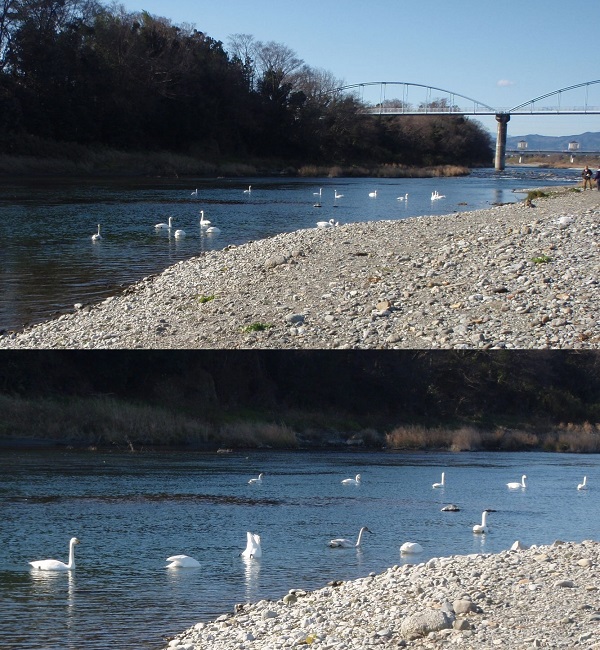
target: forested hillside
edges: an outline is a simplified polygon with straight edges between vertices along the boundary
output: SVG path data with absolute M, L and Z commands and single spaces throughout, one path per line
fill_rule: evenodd
M 248 160 L 262 159 L 295 164 L 488 165 L 492 156 L 489 136 L 478 123 L 457 116 L 433 118 L 376 118 L 360 115 L 359 99 L 332 92 L 342 84 L 332 73 L 308 65 L 283 43 L 255 41 L 251 35 L 233 34 L 227 47 L 191 25 L 173 25 L 168 19 L 143 13 L 128 13 L 119 4 L 105 6 L 94 0 L 6 0 L 0 7 L 0 154 L 82 158 L 90 148 L 145 152 L 170 151 L 207 161 Z
M 160 351 L 139 353 L 134 351 L 4 352 L 0 369 L 0 407 L 3 412 L 0 436 L 53 437 L 57 439 L 90 440 L 101 445 L 111 437 L 163 444 L 199 440 L 216 443 L 232 438 L 223 432 L 230 426 L 272 425 L 269 444 L 295 445 L 294 434 L 309 432 L 313 443 L 326 442 L 334 429 L 345 440 L 358 431 L 371 430 L 374 444 L 381 444 L 383 434 L 403 426 L 450 429 L 467 426 L 483 430 L 506 427 L 538 434 L 558 425 L 583 427 L 594 441 L 600 436 L 600 355 L 594 352 L 492 352 L 358 351 L 336 353 L 313 351 Z M 251 445 L 260 444 L 253 432 Z M 416 445 L 427 443 L 425 435 Z M 108 434 L 106 428 L 121 430 Z

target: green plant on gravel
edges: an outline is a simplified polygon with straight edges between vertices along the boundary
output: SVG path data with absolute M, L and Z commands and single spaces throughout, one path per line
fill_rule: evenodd
M 208 302 L 214 300 L 215 296 L 214 295 L 204 296 L 206 295 L 201 295 L 199 296 L 198 297 L 198 302 L 201 304 L 207 303 Z
M 242 328 L 242 332 L 247 333 L 266 331 L 274 326 L 273 324 L 256 322 Z
M 535 264 L 539 264 L 548 263 L 552 260 L 551 259 L 550 257 L 544 254 L 543 255 L 535 257 L 533 257 L 531 261 Z
M 534 199 L 546 197 L 549 195 L 547 193 L 541 190 L 532 190 L 527 193 L 525 200 L 526 201 L 530 201 Z

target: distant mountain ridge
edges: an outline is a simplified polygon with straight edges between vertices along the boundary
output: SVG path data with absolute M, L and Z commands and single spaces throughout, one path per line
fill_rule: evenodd
M 507 137 L 507 149 L 512 150 L 517 149 L 519 141 L 527 141 L 527 150 L 540 151 L 568 151 L 569 142 L 579 142 L 579 150 L 588 152 L 595 151 L 600 152 L 600 132 L 586 132 L 578 135 L 552 136 L 546 136 L 534 134 Z

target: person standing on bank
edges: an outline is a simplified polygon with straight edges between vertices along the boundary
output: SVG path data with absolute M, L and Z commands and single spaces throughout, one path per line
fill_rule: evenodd
M 584 191 L 589 183 L 589 189 L 593 189 L 592 186 L 592 173 L 588 166 L 586 165 L 582 173 L 583 183 L 583 190 L 584 188 Z
M 597 190 L 600 191 L 600 166 L 599 164 L 597 171 L 595 172 L 594 179 L 596 183 L 597 187 Z

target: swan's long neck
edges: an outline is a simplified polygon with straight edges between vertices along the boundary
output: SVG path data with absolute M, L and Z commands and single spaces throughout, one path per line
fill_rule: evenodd
M 583 483 L 584 487 L 586 484 L 587 480 L 587 476 L 584 476 Z
M 364 532 L 364 528 L 361 528 L 361 529 L 359 532 L 358 538 L 355 546 L 358 547 L 361 545 L 362 539 Z
M 442 486 L 445 485 L 445 473 L 442 473 L 441 478 L 441 484 Z
M 482 514 L 482 521 L 481 526 L 484 527 L 486 526 L 487 517 L 487 513 L 485 510 Z
M 70 542 L 69 551 L 69 560 L 67 566 L 70 570 L 71 569 L 75 567 L 75 555 L 74 557 L 75 542 Z
M 526 478 L 527 477 L 523 476 L 522 479 L 521 483 L 522 487 L 526 487 L 526 482 L 525 484 Z

